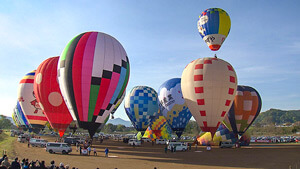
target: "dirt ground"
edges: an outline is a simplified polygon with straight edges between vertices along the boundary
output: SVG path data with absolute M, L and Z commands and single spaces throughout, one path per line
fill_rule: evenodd
M 181 169 L 185 168 L 192 169 L 202 169 L 253 168 L 284 169 L 289 169 L 300 168 L 300 143 L 296 144 L 268 144 L 253 144 L 249 146 L 240 148 L 234 148 L 230 149 L 226 148 L 222 149 L 217 147 L 212 147 L 212 151 L 206 151 L 206 147 L 198 146 L 197 152 L 193 146 L 191 151 L 184 152 L 166 153 L 165 154 L 163 145 L 153 145 L 150 143 L 145 143 L 139 147 L 132 147 L 120 141 L 106 140 L 101 144 L 97 142 L 92 145 L 96 147 L 99 156 L 81 156 L 73 145 L 73 151 L 69 155 L 55 154 L 51 154 L 45 151 L 45 148 L 32 147 L 28 148 L 26 143 L 15 142 L 15 150 L 19 159 L 27 158 L 30 160 L 44 160 L 48 166 L 51 160 L 54 160 L 57 166 L 62 161 L 65 165 L 68 164 L 72 167 L 77 167 L 80 169 L 95 169 L 98 167 L 101 169 L 152 169 L 155 167 L 158 169 Z M 105 147 L 109 147 L 109 157 L 105 157 L 104 152 Z M 52 142 L 54 138 L 44 138 Z

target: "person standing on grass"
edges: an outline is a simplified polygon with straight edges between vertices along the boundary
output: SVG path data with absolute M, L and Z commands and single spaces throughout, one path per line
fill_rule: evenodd
M 109 150 L 106 146 L 105 151 L 105 157 L 108 157 Z
M 93 148 L 94 156 L 97 156 L 97 152 L 95 147 Z
M 90 155 L 91 151 L 91 147 L 90 146 L 86 149 L 88 150 L 88 155 Z

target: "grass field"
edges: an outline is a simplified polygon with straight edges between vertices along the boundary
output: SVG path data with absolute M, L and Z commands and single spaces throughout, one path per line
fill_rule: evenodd
M 2 132 L 4 133 L 0 134 L 0 152 L 2 157 L 6 151 L 6 153 L 10 159 L 13 159 L 16 155 L 15 148 L 14 150 L 14 145 L 16 141 L 16 137 L 10 137 L 10 132 Z

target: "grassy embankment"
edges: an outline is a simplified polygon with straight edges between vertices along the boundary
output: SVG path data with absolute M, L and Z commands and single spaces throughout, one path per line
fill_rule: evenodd
M 10 132 L 2 132 L 4 133 L 0 134 L 0 153 L 1 157 L 3 156 L 5 152 L 6 152 L 6 153 L 9 158 L 10 159 L 14 159 L 16 154 L 14 150 L 14 144 L 16 140 L 16 137 L 10 137 Z

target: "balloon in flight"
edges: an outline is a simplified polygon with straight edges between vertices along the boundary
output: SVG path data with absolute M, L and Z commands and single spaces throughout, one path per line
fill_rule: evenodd
M 197 25 L 199 33 L 203 39 L 204 41 L 212 51 L 218 51 L 221 46 L 230 32 L 231 23 L 230 18 L 226 11 L 222 9 L 218 8 L 209 8 L 201 13 L 198 20 Z

